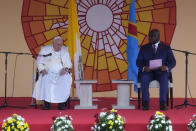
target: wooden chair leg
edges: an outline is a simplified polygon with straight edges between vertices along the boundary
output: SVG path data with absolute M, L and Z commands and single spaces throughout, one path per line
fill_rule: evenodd
M 173 88 L 170 88 L 170 97 L 171 109 L 173 109 Z
M 140 97 L 141 92 L 139 87 L 138 89 L 138 109 L 140 109 L 140 99 L 141 95 Z

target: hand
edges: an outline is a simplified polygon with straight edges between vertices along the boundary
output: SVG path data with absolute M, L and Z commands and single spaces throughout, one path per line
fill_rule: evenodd
M 48 74 L 48 73 L 45 69 L 40 72 L 42 75 L 42 76 L 46 76 L 44 75 Z
M 60 76 L 64 75 L 64 74 L 68 73 L 68 68 L 63 68 L 60 72 Z
M 142 69 L 146 72 L 150 72 L 150 68 L 147 66 L 146 66 Z
M 162 71 L 168 71 L 168 67 L 166 66 L 161 66 L 160 69 Z

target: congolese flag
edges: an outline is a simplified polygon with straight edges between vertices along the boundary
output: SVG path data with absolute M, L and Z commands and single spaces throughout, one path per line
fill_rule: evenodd
M 137 91 L 137 81 L 138 69 L 136 65 L 136 61 L 138 54 L 139 50 L 138 52 L 138 45 L 137 34 L 136 19 L 135 2 L 135 0 L 132 0 L 130 4 L 129 10 L 129 14 L 128 31 L 128 35 L 127 48 L 127 52 L 128 68 L 128 77 L 127 75 L 128 80 L 133 80 L 134 82 L 134 91 L 138 92 Z
M 70 56 L 74 63 L 74 72 L 75 80 L 78 80 L 83 79 L 83 69 L 81 53 L 80 37 L 78 21 L 77 14 L 76 5 L 75 0 L 69 0 L 69 4 L 68 20 L 68 38 L 67 45 L 69 49 L 69 52 Z M 76 84 L 77 94 L 78 98 L 79 96 L 79 85 Z

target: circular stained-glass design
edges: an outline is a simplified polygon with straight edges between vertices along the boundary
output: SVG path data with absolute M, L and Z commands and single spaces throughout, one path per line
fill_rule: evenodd
M 94 91 L 101 91 L 116 89 L 116 85 L 111 84 L 111 80 L 118 79 L 127 79 L 127 68 L 126 51 L 128 27 L 129 8 L 130 0 L 77 0 L 78 20 L 80 33 L 83 65 L 85 79 L 95 79 L 99 81 L 95 86 Z M 36 55 L 39 51 L 41 46 L 51 44 L 54 37 L 59 35 L 63 37 L 65 46 L 67 41 L 68 15 L 68 4 L 69 0 L 23 0 L 22 20 L 22 24 L 25 38 L 30 51 Z M 176 22 L 176 5 L 175 0 L 136 0 L 136 12 L 139 46 L 140 46 L 148 42 L 147 37 L 149 30 L 157 27 L 161 32 L 161 40 L 167 44 L 170 44 L 174 33 Z

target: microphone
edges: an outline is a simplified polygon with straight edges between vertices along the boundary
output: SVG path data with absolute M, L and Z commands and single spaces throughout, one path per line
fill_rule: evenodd
M 42 55 L 38 55 L 41 56 L 45 57 L 52 56 L 52 53 L 48 53 L 50 54 Z
M 71 71 L 69 68 L 68 68 L 65 68 L 66 73 L 69 73 L 70 75 Z

